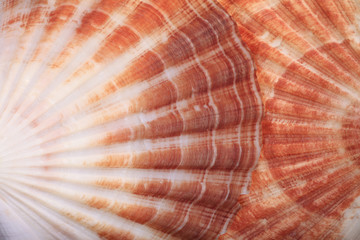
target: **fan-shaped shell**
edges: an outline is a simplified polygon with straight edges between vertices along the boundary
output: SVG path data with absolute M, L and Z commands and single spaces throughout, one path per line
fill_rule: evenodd
M 145 1 L 89 0 L 2 1 L 0 12 L 0 40 L 2 48 L 0 59 L 0 239 L 174 239 L 213 239 L 225 230 L 232 216 L 239 209 L 238 196 L 246 191 L 251 172 L 255 167 L 260 150 L 259 136 L 262 105 L 254 77 L 254 67 L 249 54 L 239 39 L 236 26 L 222 8 L 211 0 L 161 0 Z
M 250 195 L 240 199 L 244 207 L 240 210 L 228 232 L 222 239 L 238 238 L 253 239 L 356 239 L 360 237 L 358 211 L 360 189 L 359 149 L 360 46 L 360 2 L 355 0 L 325 1 L 317 0 L 237 0 L 233 1 L 219 0 L 238 23 L 242 38 L 249 47 L 257 65 L 257 75 L 265 107 L 265 118 L 262 124 L 264 138 L 262 156 L 256 171 L 253 176 Z

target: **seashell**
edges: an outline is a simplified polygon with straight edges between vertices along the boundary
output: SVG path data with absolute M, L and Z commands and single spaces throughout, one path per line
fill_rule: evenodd
M 248 46 L 253 56 L 257 69 L 257 75 L 265 108 L 265 116 L 262 124 L 263 130 L 263 147 L 257 170 L 253 174 L 250 195 L 240 197 L 242 208 L 222 239 L 359 239 L 360 235 L 359 203 L 360 199 L 359 139 L 360 87 L 360 21 L 360 2 L 355 0 L 319 1 L 311 0 L 220 0 L 220 2 L 238 24 L 242 39 Z
M 125 1 L 105 0 L 14 1 L 2 1 L 0 8 L 1 27 L 0 40 L 2 48 L 0 61 L 0 239 L 214 239 L 225 231 L 230 220 L 239 209 L 238 197 L 247 191 L 248 184 L 260 153 L 260 122 L 263 110 L 259 90 L 254 78 L 254 66 L 249 54 L 239 38 L 236 25 L 219 4 L 209 0 L 129 0 Z

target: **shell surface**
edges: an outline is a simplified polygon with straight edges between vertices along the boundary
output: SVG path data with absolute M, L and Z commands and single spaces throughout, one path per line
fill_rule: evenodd
M 238 24 L 242 39 L 248 46 L 256 64 L 258 79 L 265 108 L 265 117 L 263 123 L 263 148 L 257 169 L 253 176 L 249 195 L 240 198 L 243 208 L 238 212 L 224 239 L 360 239 L 359 205 L 360 197 L 359 141 L 360 133 L 359 125 L 360 101 L 360 2 L 355 0 L 326 1 L 304 0 L 220 0 L 220 2 Z
M 245 193 L 260 152 L 260 122 L 262 115 L 262 104 L 254 76 L 254 66 L 248 52 L 240 41 L 235 23 L 217 3 L 205 0 L 137 1 L 100 0 L 92 1 L 63 0 L 55 1 L 25 1 L 2 1 L 0 8 L 0 43 L 2 47 L 0 58 L 0 233 L 1 239 L 198 239 L 212 239 L 224 232 L 231 218 L 239 209 L 238 198 L 241 193 Z

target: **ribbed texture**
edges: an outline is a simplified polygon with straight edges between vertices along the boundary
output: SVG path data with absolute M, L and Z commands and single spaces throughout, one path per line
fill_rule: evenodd
M 159 0 L 147 1 L 91 0 L 25 1 L 2 1 L 0 12 L 0 43 L 2 47 L 0 61 L 0 239 L 15 239 L 213 239 L 226 230 L 227 225 L 240 206 L 237 200 L 241 193 L 246 193 L 248 184 L 260 153 L 260 123 L 263 110 L 250 55 L 239 38 L 236 25 L 218 4 L 204 0 Z
M 244 206 L 237 215 L 228 232 L 222 239 L 360 239 L 359 216 L 360 172 L 359 166 L 360 112 L 360 2 L 352 0 L 232 0 L 220 0 L 220 2 L 238 24 L 242 39 L 248 46 L 254 58 L 257 69 L 256 75 L 259 82 L 265 107 L 265 118 L 262 125 L 264 138 L 262 156 L 257 170 L 254 174 L 249 196 L 241 197 L 240 202 Z

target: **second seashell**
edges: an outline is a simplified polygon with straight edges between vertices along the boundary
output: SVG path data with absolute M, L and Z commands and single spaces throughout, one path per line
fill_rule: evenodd
M 240 0 L 231 1 L 220 0 L 221 3 L 238 24 L 242 38 L 249 48 L 254 58 L 257 69 L 256 73 L 265 107 L 265 117 L 263 123 L 263 150 L 257 169 L 253 176 L 250 194 L 239 199 L 243 207 L 238 213 L 228 231 L 221 239 L 356 239 L 360 237 L 359 224 L 360 178 L 359 159 L 360 67 L 360 48 L 359 1 L 349 0 L 331 1 L 311 0 L 284 0 L 276 1 L 258 0 L 254 1 Z

